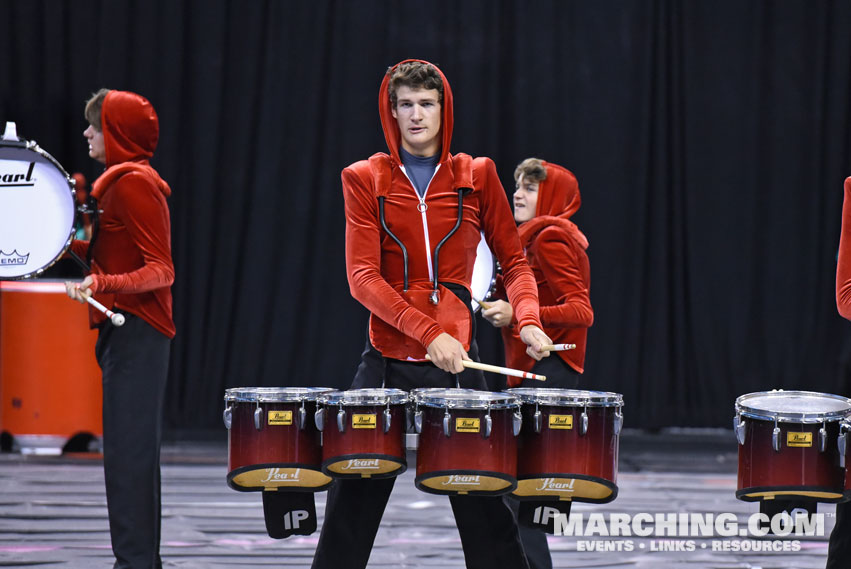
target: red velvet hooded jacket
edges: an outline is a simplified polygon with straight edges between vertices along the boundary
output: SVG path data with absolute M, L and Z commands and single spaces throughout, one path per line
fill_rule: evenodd
M 102 106 L 101 117 L 106 159 L 106 171 L 94 182 L 91 194 L 97 201 L 100 210 L 98 235 L 93 245 L 91 269 L 94 281 L 92 290 L 103 304 L 139 316 L 169 338 L 175 335 L 172 313 L 171 285 L 174 279 L 170 240 L 170 218 L 166 199 L 170 194 L 169 186 L 149 164 L 158 141 L 158 118 L 152 105 L 144 98 L 134 93 L 112 90 L 106 95 Z M 85 257 L 89 246 L 89 241 L 74 241 L 71 246 L 76 254 Z M 93 327 L 106 320 L 104 315 L 90 307 L 90 320 Z
M 844 198 L 842 216 L 841 231 L 837 264 L 836 285 L 836 300 L 838 311 L 842 317 L 851 320 L 851 176 L 844 181 Z
M 537 283 L 541 318 L 545 331 L 555 343 L 576 343 L 575 349 L 555 353 L 580 374 L 584 371 L 584 365 L 587 330 L 593 323 L 593 312 L 590 302 L 590 268 L 587 253 L 588 239 L 569 218 L 579 209 L 581 201 L 577 180 L 569 170 L 554 164 L 543 162 L 548 177 L 539 184 L 535 217 L 519 226 L 519 235 Z M 519 338 L 516 327 L 503 327 L 502 333 L 505 345 L 507 367 L 529 371 L 536 362 L 525 353 L 526 347 Z M 519 385 L 521 379 L 509 377 L 509 386 Z
M 431 286 L 433 275 L 433 255 L 437 245 L 455 226 L 458 215 L 458 197 L 454 166 L 455 157 L 449 152 L 453 126 L 453 99 L 448 81 L 441 75 L 444 87 L 441 129 L 441 150 L 436 171 L 422 199 L 404 172 L 400 156 L 401 134 L 396 120 L 392 115 L 388 89 L 389 75 L 385 75 L 379 94 L 379 111 L 383 130 L 390 153 L 374 155 L 389 165 L 387 178 L 377 184 L 369 160 L 359 161 L 344 169 L 341 176 L 345 201 L 347 274 L 352 295 L 375 316 L 416 341 L 424 349 L 445 330 L 435 319 L 410 304 L 403 295 L 404 266 L 402 250 L 381 226 L 377 191 L 384 194 L 384 218 L 389 229 L 407 247 L 410 288 Z M 472 190 L 464 196 L 462 221 L 459 228 L 443 245 L 439 254 L 438 281 L 465 286 L 469 291 L 478 242 L 483 231 L 487 243 L 502 266 L 507 290 L 514 306 L 519 326 L 532 325 L 540 326 L 535 283 L 523 254 L 507 198 L 492 161 L 487 158 L 472 159 Z M 465 318 L 470 319 L 469 311 L 465 311 Z M 436 308 L 441 310 L 442 300 Z

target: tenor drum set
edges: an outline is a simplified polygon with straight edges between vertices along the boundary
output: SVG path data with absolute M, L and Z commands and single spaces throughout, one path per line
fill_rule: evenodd
M 325 490 L 334 478 L 382 478 L 398 476 L 407 469 L 406 450 L 416 451 L 415 487 L 430 494 L 491 496 L 509 494 L 518 499 L 563 500 L 598 503 L 612 501 L 617 495 L 618 443 L 622 420 L 623 397 L 617 393 L 554 389 L 516 389 L 494 392 L 455 388 L 422 388 L 407 392 L 396 389 L 357 389 L 342 391 L 325 388 L 252 388 L 226 389 L 224 419 L 228 432 L 228 486 L 239 491 L 290 491 L 313 492 Z

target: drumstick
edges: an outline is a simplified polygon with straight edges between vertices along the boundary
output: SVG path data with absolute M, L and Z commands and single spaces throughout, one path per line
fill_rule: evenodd
M 545 345 L 542 347 L 542 351 L 562 351 L 571 350 L 576 348 L 576 344 L 556 344 L 552 345 Z
M 487 302 L 481 301 L 475 298 L 472 299 L 482 308 L 486 310 L 490 308 L 491 308 L 492 304 Z
M 531 373 L 520 370 L 477 362 L 470 360 L 462 360 L 462 364 L 464 367 L 497 373 L 516 377 L 533 379 L 540 381 L 546 381 L 546 376 Z M 431 361 L 430 355 L 426 354 L 426 359 Z
M 118 327 L 122 326 L 125 322 L 125 318 L 123 314 L 115 313 L 100 303 L 91 296 L 86 296 L 87 302 L 106 315 L 110 319 L 113 324 Z

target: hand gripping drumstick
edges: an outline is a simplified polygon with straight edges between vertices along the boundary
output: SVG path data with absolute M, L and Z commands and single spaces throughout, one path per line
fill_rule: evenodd
M 123 314 L 115 313 L 100 303 L 91 296 L 86 297 L 87 302 L 103 313 L 108 317 L 109 317 L 114 326 L 121 327 L 125 322 L 125 318 Z
M 571 350 L 576 348 L 576 344 L 556 344 L 552 345 L 545 345 L 542 347 L 542 351 L 562 351 Z
M 470 360 L 462 360 L 462 364 L 464 367 L 497 373 L 516 377 L 533 379 L 540 381 L 546 381 L 546 376 L 531 373 L 520 370 L 477 362 Z M 431 359 L 427 353 L 425 358 L 430 361 Z
M 481 308 L 486 310 L 492 307 L 491 303 L 481 301 L 475 298 L 473 298 L 473 299 Z

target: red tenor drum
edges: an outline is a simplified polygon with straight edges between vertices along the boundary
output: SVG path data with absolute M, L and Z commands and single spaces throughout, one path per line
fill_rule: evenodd
M 515 388 L 506 391 L 519 398 L 522 403 L 523 428 L 518 441 L 517 489 L 513 493 L 518 499 L 546 499 L 604 503 L 614 500 L 618 493 L 617 483 L 619 436 L 623 421 L 622 409 L 623 403 L 622 395 L 608 392 L 539 388 Z
M 518 399 L 512 395 L 465 389 L 419 389 L 412 391 L 414 424 L 419 437 L 415 486 L 424 492 L 449 495 L 501 495 L 516 489 L 517 442 L 516 437 L 520 429 L 521 419 Z
M 841 421 L 851 413 L 851 399 L 829 394 L 803 391 L 779 391 L 751 393 L 738 397 L 735 403 L 736 413 L 734 427 L 739 445 L 738 460 L 738 486 L 736 497 L 745 501 L 771 500 L 780 497 L 801 498 L 824 502 L 838 502 L 844 497 L 844 472 L 840 465 L 838 439 Z
M 397 476 L 407 469 L 404 441 L 405 433 L 406 405 L 409 399 L 408 393 L 398 389 L 354 389 L 356 390 L 330 392 L 320 397 L 320 407 L 316 414 L 316 425 L 323 432 L 322 471 L 333 478 L 383 478 Z
M 292 388 L 244 387 L 225 390 L 224 422 L 229 431 L 228 447 L 229 459 L 228 485 L 238 491 L 255 491 L 283 489 L 301 491 L 317 491 L 325 489 L 332 480 L 321 471 L 321 436 L 313 421 L 319 395 L 333 390 L 329 388 Z

